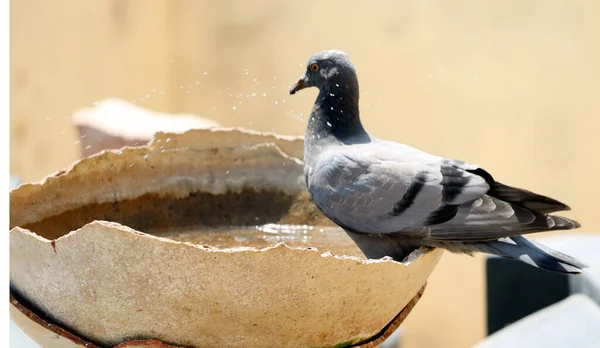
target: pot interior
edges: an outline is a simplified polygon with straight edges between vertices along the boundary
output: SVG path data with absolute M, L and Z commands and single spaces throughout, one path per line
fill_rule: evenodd
M 47 218 L 37 222 L 22 226 L 48 239 L 56 239 L 95 220 L 117 222 L 139 231 L 179 241 L 221 248 L 246 247 L 262 248 L 282 242 L 294 247 L 316 248 L 321 252 L 330 251 L 337 255 L 364 256 L 344 231 L 334 225 L 320 213 L 312 203 L 307 193 L 303 192 L 292 195 L 273 190 L 244 189 L 240 192 L 232 192 L 217 195 L 204 192 L 191 193 L 185 197 L 176 197 L 153 194 L 148 194 L 137 198 L 109 203 L 91 204 Z

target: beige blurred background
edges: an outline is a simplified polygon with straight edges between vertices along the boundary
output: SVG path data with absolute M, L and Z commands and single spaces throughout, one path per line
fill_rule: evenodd
M 362 118 L 368 129 L 377 136 L 403 142 L 435 153 L 480 164 L 501 181 L 559 198 L 573 206 L 570 216 L 582 221 L 584 232 L 600 230 L 597 214 L 599 190 L 600 63 L 600 1 L 442 1 L 305 1 L 50 0 L 11 0 L 11 128 L 10 171 L 26 181 L 38 180 L 78 159 L 80 151 L 70 117 L 76 110 L 108 97 L 117 97 L 154 110 L 191 113 L 216 120 L 222 124 L 288 134 L 302 134 L 317 90 L 306 90 L 290 99 L 286 89 L 303 72 L 306 59 L 319 49 L 338 48 L 348 52 L 357 67 L 361 84 Z M 406 347 L 467 347 L 485 337 L 483 257 L 445 255 L 431 278 L 425 295 L 404 325 Z

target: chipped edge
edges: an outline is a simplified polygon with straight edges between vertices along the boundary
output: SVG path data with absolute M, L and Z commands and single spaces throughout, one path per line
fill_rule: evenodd
M 213 128 L 197 129 L 193 129 L 188 132 L 195 132 L 204 131 L 213 133 L 228 132 L 236 132 L 244 134 L 244 135 L 272 137 L 278 140 L 287 141 L 304 141 L 304 136 L 285 135 L 272 132 L 263 132 L 255 130 L 242 127 L 211 127 Z M 147 144 L 152 145 L 156 140 L 173 135 L 177 135 L 186 133 L 164 132 L 160 131 L 156 132 L 154 138 Z
M 286 141 L 292 143 L 296 141 L 303 141 L 304 136 L 298 136 L 284 135 L 272 132 L 264 132 L 238 127 L 212 127 L 214 128 L 196 129 L 191 129 L 187 131 L 179 133 L 173 132 L 156 132 L 151 140 L 145 144 L 137 146 L 125 146 L 119 149 L 108 149 L 80 159 L 72 163 L 66 168 L 60 169 L 50 174 L 38 181 L 21 183 L 20 185 L 9 191 L 11 192 L 17 190 L 23 186 L 32 186 L 41 185 L 54 178 L 73 172 L 80 163 L 99 157 L 107 153 L 117 153 L 121 151 L 142 150 L 151 151 L 156 149 L 157 140 L 161 140 L 166 137 L 184 137 L 187 133 L 198 132 L 208 132 L 215 133 L 220 132 L 224 133 L 231 132 L 236 132 L 245 135 L 256 136 L 268 138 L 274 138 L 275 140 Z M 255 144 L 251 146 L 245 146 L 243 143 L 236 146 L 226 146 L 223 148 L 242 147 L 249 148 L 258 145 L 271 143 L 282 154 L 287 158 L 296 160 L 303 164 L 301 159 L 293 156 L 283 151 L 277 143 L 265 138 L 264 142 Z M 185 149 L 190 147 L 174 147 L 167 150 Z
M 293 247 L 283 242 L 281 242 L 261 248 L 248 246 L 243 246 L 227 248 L 221 248 L 205 244 L 199 244 L 182 241 L 178 241 L 163 237 L 155 236 L 151 234 L 139 231 L 125 225 L 114 222 L 99 220 L 95 220 L 80 228 L 70 232 L 53 240 L 50 240 L 41 236 L 30 230 L 17 226 L 11 229 L 9 233 L 22 233 L 34 238 L 38 242 L 50 244 L 54 251 L 57 252 L 57 245 L 63 240 L 74 238 L 83 231 L 90 229 L 96 226 L 100 226 L 118 231 L 124 233 L 128 233 L 138 238 L 147 238 L 156 242 L 179 245 L 183 245 L 206 252 L 225 253 L 238 253 L 242 252 L 263 253 L 284 248 L 294 252 L 311 252 L 325 258 L 329 257 L 334 259 L 343 261 L 345 260 L 366 265 L 370 264 L 391 263 L 398 264 L 407 267 L 411 265 L 413 261 L 420 259 L 433 252 L 436 249 L 428 248 L 420 248 L 412 253 L 414 257 L 407 261 L 400 262 L 396 261 L 389 257 L 385 257 L 380 259 L 363 259 L 355 256 L 345 255 L 337 255 L 329 251 L 321 253 L 314 247 Z

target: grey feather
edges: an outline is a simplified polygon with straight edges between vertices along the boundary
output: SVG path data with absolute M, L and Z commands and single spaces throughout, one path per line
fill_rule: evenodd
M 365 130 L 360 120 L 358 104 L 359 94 L 356 72 L 347 55 L 340 51 L 323 51 L 312 56 L 306 66 L 319 65 L 316 71 L 308 69 L 291 90 L 292 94 L 303 88 L 315 86 L 320 91 L 310 116 L 305 137 L 305 174 L 307 186 L 314 203 L 326 216 L 346 230 L 367 257 L 376 258 L 388 255 L 399 261 L 419 246 L 442 247 L 454 252 L 484 252 L 518 259 L 552 271 L 574 273 L 584 266 L 581 262 L 528 241 L 522 234 L 580 227 L 577 222 L 563 217 L 548 215 L 553 212 L 570 209 L 567 205 L 545 196 L 499 183 L 486 171 L 476 165 L 436 156 L 406 145 L 375 138 Z M 501 240 L 514 242 L 509 245 Z
M 588 267 L 587 265 L 576 259 L 567 255 L 551 249 L 521 236 L 510 237 L 506 240 L 481 243 L 463 244 L 463 247 L 468 250 L 493 254 L 522 261 L 527 263 L 531 266 L 560 273 L 575 274 L 580 273 L 582 268 Z

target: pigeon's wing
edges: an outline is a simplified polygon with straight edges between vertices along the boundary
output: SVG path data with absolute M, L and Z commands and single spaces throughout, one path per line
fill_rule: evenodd
M 578 223 L 570 219 L 554 215 L 547 215 L 521 206 L 513 203 L 509 203 L 488 195 L 484 195 L 473 202 L 460 206 L 455 216 L 451 219 L 440 224 L 429 226 L 430 233 L 428 239 L 440 241 L 456 241 L 469 242 L 493 240 L 530 233 L 554 230 L 570 229 L 579 227 Z
M 396 155 L 371 146 L 363 148 L 354 146 L 335 148 L 322 154 L 309 175 L 308 185 L 316 205 L 332 220 L 349 231 L 364 233 L 391 233 L 413 238 L 423 238 L 442 241 L 481 241 L 552 229 L 574 228 L 576 223 L 568 219 L 545 214 L 567 207 L 561 203 L 537 194 L 496 183 L 490 175 L 478 167 L 468 163 L 424 155 L 420 153 Z
M 308 185 L 316 205 L 332 220 L 348 230 L 365 233 L 405 233 L 412 236 L 428 234 L 428 226 L 441 223 L 453 218 L 462 204 L 481 198 L 490 188 L 484 179 L 440 158 L 432 156 L 397 156 L 373 147 L 363 148 L 354 146 L 334 148 L 322 154 L 309 175 Z

